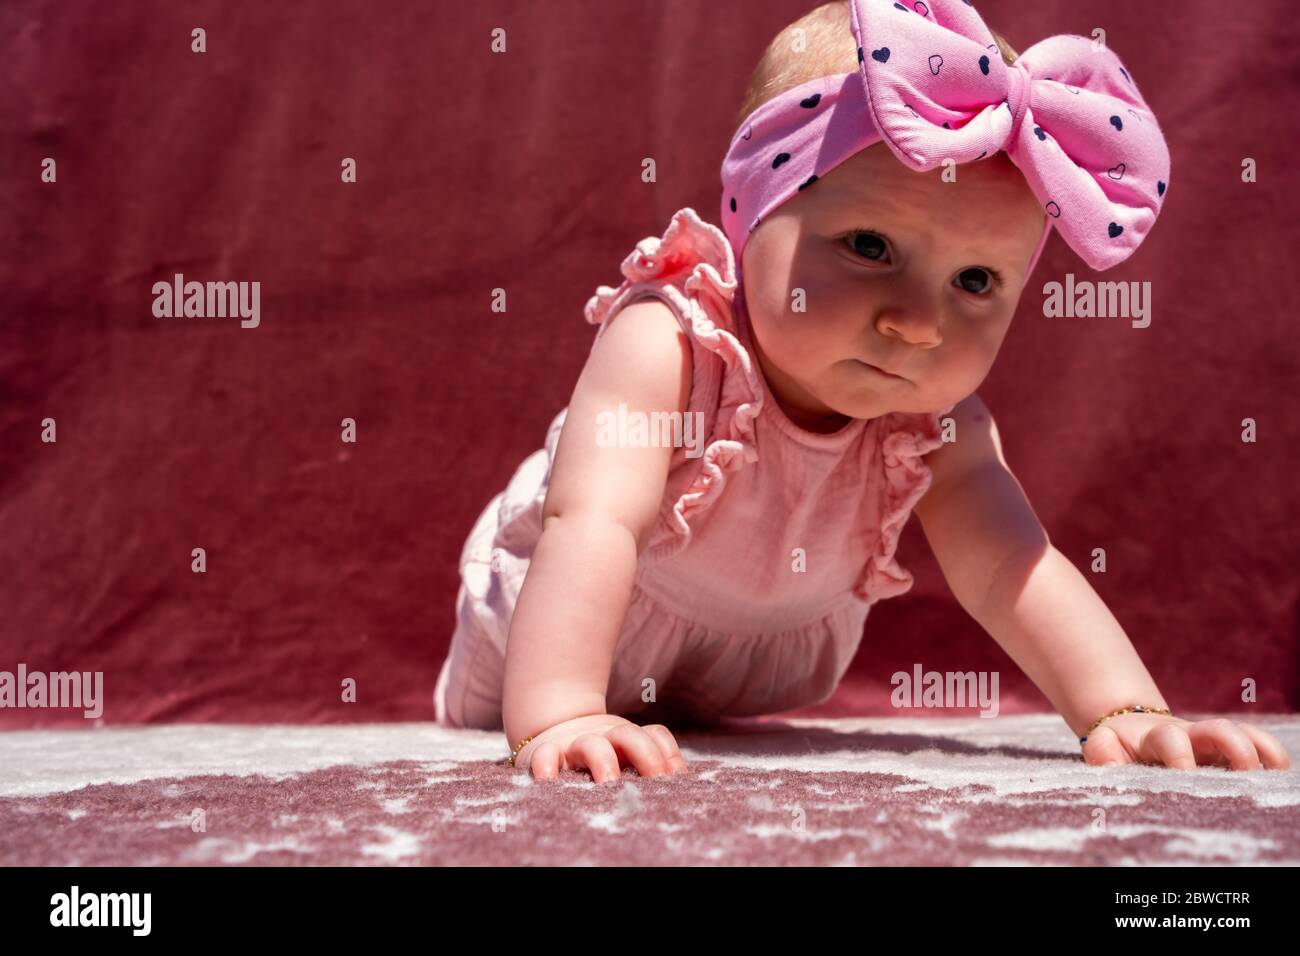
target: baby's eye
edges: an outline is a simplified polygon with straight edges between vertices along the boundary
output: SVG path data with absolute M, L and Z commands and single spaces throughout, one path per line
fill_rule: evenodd
M 962 271 L 954 281 L 962 288 L 974 294 L 982 295 L 991 290 L 994 284 L 995 277 L 988 269 L 973 267 Z
M 866 258 L 876 261 L 884 261 L 887 251 L 887 246 L 883 238 L 871 232 L 859 231 L 848 236 L 850 244 L 856 253 Z
M 1002 284 L 1001 275 L 994 270 L 981 267 L 971 267 L 962 271 L 953 281 L 961 288 L 975 295 L 982 296 L 992 293 Z M 888 262 L 888 243 L 884 237 L 868 230 L 857 230 L 845 237 L 856 254 L 876 262 Z

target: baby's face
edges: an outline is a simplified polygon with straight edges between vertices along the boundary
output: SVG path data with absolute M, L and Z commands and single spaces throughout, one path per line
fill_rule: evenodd
M 782 205 L 752 233 L 743 252 L 743 279 L 759 360 L 773 393 L 792 420 L 813 431 L 834 431 L 851 418 L 874 418 L 892 411 L 930 412 L 955 404 L 977 390 L 995 360 L 1027 278 L 1026 269 L 1044 229 L 1045 215 L 1021 174 L 1003 152 L 980 162 L 956 165 L 956 182 L 943 182 L 941 168 L 920 174 L 908 169 L 881 143 L 859 152 Z M 805 311 L 796 311 L 795 290 L 803 290 Z

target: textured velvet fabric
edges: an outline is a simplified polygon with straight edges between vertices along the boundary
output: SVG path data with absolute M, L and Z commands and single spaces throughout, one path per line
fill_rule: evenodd
M 103 671 L 106 722 L 432 720 L 431 692 L 455 621 L 457 555 L 483 505 L 544 440 L 547 425 L 567 401 L 594 334 L 581 309 L 639 239 L 660 234 L 677 208 L 718 209 L 720 165 L 750 71 L 774 33 L 812 4 L 719 0 L 459 4 L 50 3 L 13 0 L 0 9 L 0 669 Z M 1296 165 L 1292 156 L 1297 24 L 1283 0 L 1248 5 L 986 0 L 982 17 L 1020 50 L 1044 35 L 1104 30 L 1162 122 L 1177 174 L 1158 226 L 1132 259 L 1097 276 L 1053 236 L 981 395 L 997 417 L 1007 457 L 1057 547 L 1080 566 L 1129 633 L 1174 710 L 1293 709 L 1300 695 L 1295 478 L 1300 457 L 1297 405 Z M 888 713 L 894 671 L 999 669 L 1003 713 L 1047 708 L 1046 700 L 952 599 L 915 521 L 904 531 L 898 559 L 917 576 L 911 593 L 879 603 L 834 709 Z M 1083 278 L 1151 283 L 1150 327 L 1115 319 L 1044 317 L 1042 284 Z M 260 320 L 155 317 L 155 282 L 260 282 Z M 85 724 L 78 710 L 3 710 L 0 725 Z M 1088 572 L 1093 548 L 1106 549 L 1106 574 Z M 1258 705 L 1240 701 L 1245 679 L 1257 681 Z M 1257 421 L 1258 441 L 1242 443 L 1242 419 Z M 195 27 L 206 29 L 206 53 L 190 51 Z M 206 549 L 206 573 L 192 572 L 193 549 Z M 1246 158 L 1257 163 L 1258 182 L 1241 181 Z M 54 419 L 57 443 L 42 442 L 43 420 Z M 345 159 L 356 160 L 356 183 L 341 181 Z M 347 418 L 356 420 L 356 443 L 340 441 Z M 42 182 L 44 159 L 56 160 L 56 182 Z

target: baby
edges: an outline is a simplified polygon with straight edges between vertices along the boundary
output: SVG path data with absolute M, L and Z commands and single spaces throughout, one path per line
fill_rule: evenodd
M 513 764 L 550 779 L 562 768 L 587 769 L 597 782 L 618 778 L 625 765 L 648 777 L 687 768 L 667 725 L 791 710 L 832 695 L 856 651 L 871 604 L 909 589 L 913 578 L 895 559 L 899 534 L 914 509 L 954 596 L 1043 691 L 1078 737 L 1086 762 L 1287 768 L 1289 757 L 1275 738 L 1249 724 L 1175 717 L 1118 623 L 1085 579 L 1052 544 L 1003 457 L 993 417 L 978 395 L 1052 227 L 1096 270 L 1122 262 L 1154 224 L 1169 183 L 1169 155 L 1158 124 L 1115 54 L 1082 36 L 1053 36 L 1017 56 L 965 0 L 843 0 L 823 5 L 781 32 L 761 58 L 722 170 L 721 230 L 681 208 L 660 239 L 646 239 L 624 260 L 620 287 L 600 287 L 585 309 L 597 335 L 570 402 L 551 422 L 544 448 L 527 459 L 479 518 L 462 552 L 457 627 L 435 691 L 436 720 L 445 725 L 505 730 Z M 703 453 L 688 440 L 694 422 L 703 436 Z

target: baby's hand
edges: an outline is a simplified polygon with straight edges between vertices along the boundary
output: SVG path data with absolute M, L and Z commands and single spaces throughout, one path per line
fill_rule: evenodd
M 1236 770 L 1269 768 L 1288 769 L 1291 764 L 1286 750 L 1275 737 L 1250 725 L 1221 718 L 1194 722 L 1171 716 L 1131 713 L 1117 716 L 1104 722 L 1089 735 L 1083 747 L 1085 763 L 1096 765 L 1138 762 L 1187 769 L 1200 765 L 1229 767 Z
M 622 764 L 634 767 L 642 777 L 648 777 L 687 771 L 687 765 L 672 734 L 663 724 L 654 724 L 641 727 L 621 717 L 605 714 L 580 717 L 558 724 L 535 736 L 516 757 L 515 767 L 530 769 L 536 779 L 554 779 L 561 768 L 588 769 L 597 783 L 620 779 Z

